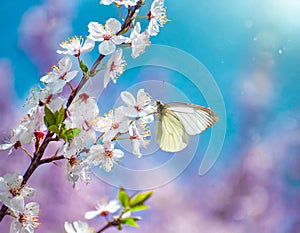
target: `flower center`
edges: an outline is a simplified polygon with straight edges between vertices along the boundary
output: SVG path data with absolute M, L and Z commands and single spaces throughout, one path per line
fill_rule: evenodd
M 138 105 L 134 106 L 134 107 L 139 113 L 143 108 L 143 107 Z
M 154 17 L 151 12 L 150 10 L 147 15 L 148 20 L 151 20 L 153 17 L 154 19 Z
M 60 77 L 60 79 L 64 80 L 64 79 L 67 74 L 67 72 L 63 73 Z
M 104 40 L 109 40 L 113 37 L 112 36 L 108 34 L 104 34 L 103 36 Z
M 105 155 L 110 158 L 114 157 L 113 156 L 113 151 L 105 149 Z
M 112 62 L 111 66 L 110 67 L 110 72 L 114 71 L 115 69 L 116 71 L 117 65 L 116 67 L 115 62 Z
M 14 188 L 10 188 L 9 191 L 12 195 L 14 197 L 20 194 L 19 190 Z
M 81 102 L 87 103 L 87 101 L 89 97 L 89 95 L 85 93 L 83 93 L 79 95 L 79 98 L 83 101 Z
M 115 129 L 119 128 L 119 123 L 117 122 L 113 122 L 112 124 L 112 128 Z

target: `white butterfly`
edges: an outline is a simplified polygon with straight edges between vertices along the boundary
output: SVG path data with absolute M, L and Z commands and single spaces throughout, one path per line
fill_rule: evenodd
M 166 104 L 161 103 L 160 101 L 156 101 L 157 111 L 156 132 L 156 136 L 155 138 L 157 143 L 162 150 L 169 152 L 176 152 L 182 150 L 187 146 L 190 139 L 190 136 L 194 135 L 199 134 L 203 131 L 212 126 L 217 122 L 219 118 L 216 113 L 209 109 L 201 106 L 190 104 L 178 102 L 173 102 Z

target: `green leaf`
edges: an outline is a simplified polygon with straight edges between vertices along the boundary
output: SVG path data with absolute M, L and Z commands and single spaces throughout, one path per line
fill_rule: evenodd
M 124 208 L 125 206 L 125 208 L 129 206 L 130 198 L 129 196 L 123 188 L 120 188 L 118 195 L 118 198 L 121 203 Z
M 56 124 L 57 126 L 61 125 L 61 124 L 63 121 L 65 117 L 65 108 L 62 106 L 59 111 L 56 119 Z
M 136 206 L 144 204 L 144 202 L 150 198 L 153 193 L 153 191 L 150 191 L 148 192 L 137 194 L 130 200 L 130 207 L 132 208 Z
M 56 123 L 54 114 L 47 106 L 46 104 L 44 107 L 45 118 L 44 116 L 44 119 L 45 125 L 48 127 L 52 125 L 55 125 L 55 121 Z
M 67 130 L 68 137 L 69 136 L 73 139 L 75 137 L 80 134 L 81 130 L 78 128 L 74 128 Z M 69 133 L 70 130 L 71 133 Z
M 82 60 L 80 62 L 80 67 L 83 72 L 86 73 L 88 72 L 88 68 Z
M 118 230 L 122 230 L 123 228 L 121 224 L 118 225 Z
M 120 220 L 122 224 L 134 227 L 136 227 L 136 228 L 140 226 L 136 223 L 136 220 L 139 220 L 137 219 L 133 217 L 127 217 L 129 218 L 125 218 Z
M 48 127 L 48 130 L 53 132 L 57 134 L 59 134 L 60 133 L 58 127 L 56 125 L 52 125 Z
M 143 204 L 137 204 L 139 205 L 135 205 L 135 206 L 130 208 L 130 211 L 133 212 L 145 210 L 149 208 L 147 205 Z

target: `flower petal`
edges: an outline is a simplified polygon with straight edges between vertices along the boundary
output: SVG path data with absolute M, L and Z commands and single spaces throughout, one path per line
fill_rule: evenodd
M 99 52 L 104 55 L 108 55 L 114 52 L 116 48 L 116 45 L 110 40 L 106 40 L 102 42 L 99 46 Z
M 129 106 L 135 106 L 137 104 L 135 98 L 130 92 L 124 91 L 123 91 L 120 96 L 124 103 L 125 103 Z
M 107 20 L 105 27 L 105 28 L 110 30 L 114 35 L 121 30 L 121 24 L 118 20 L 114 18 L 109 18 L 111 19 Z
M 139 91 L 137 93 L 137 103 L 140 107 L 141 104 L 143 106 L 151 102 L 151 99 L 148 93 L 145 92 L 144 89 L 139 89 Z

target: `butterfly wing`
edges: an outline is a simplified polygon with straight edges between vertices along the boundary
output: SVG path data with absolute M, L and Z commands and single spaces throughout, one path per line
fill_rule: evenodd
M 156 124 L 156 136 L 155 138 L 157 143 L 162 150 L 169 152 L 176 152 L 182 150 L 187 146 L 189 141 L 189 137 L 186 132 L 183 125 L 177 116 L 177 115 L 162 105 L 158 108 L 158 114 Z
M 168 110 L 172 111 L 178 118 L 182 124 L 185 130 L 188 135 L 194 135 L 198 134 L 202 132 L 213 125 L 217 122 L 219 118 L 216 113 L 215 113 L 210 109 L 200 106 L 196 105 L 177 102 L 171 102 L 173 103 L 168 103 L 166 106 Z

